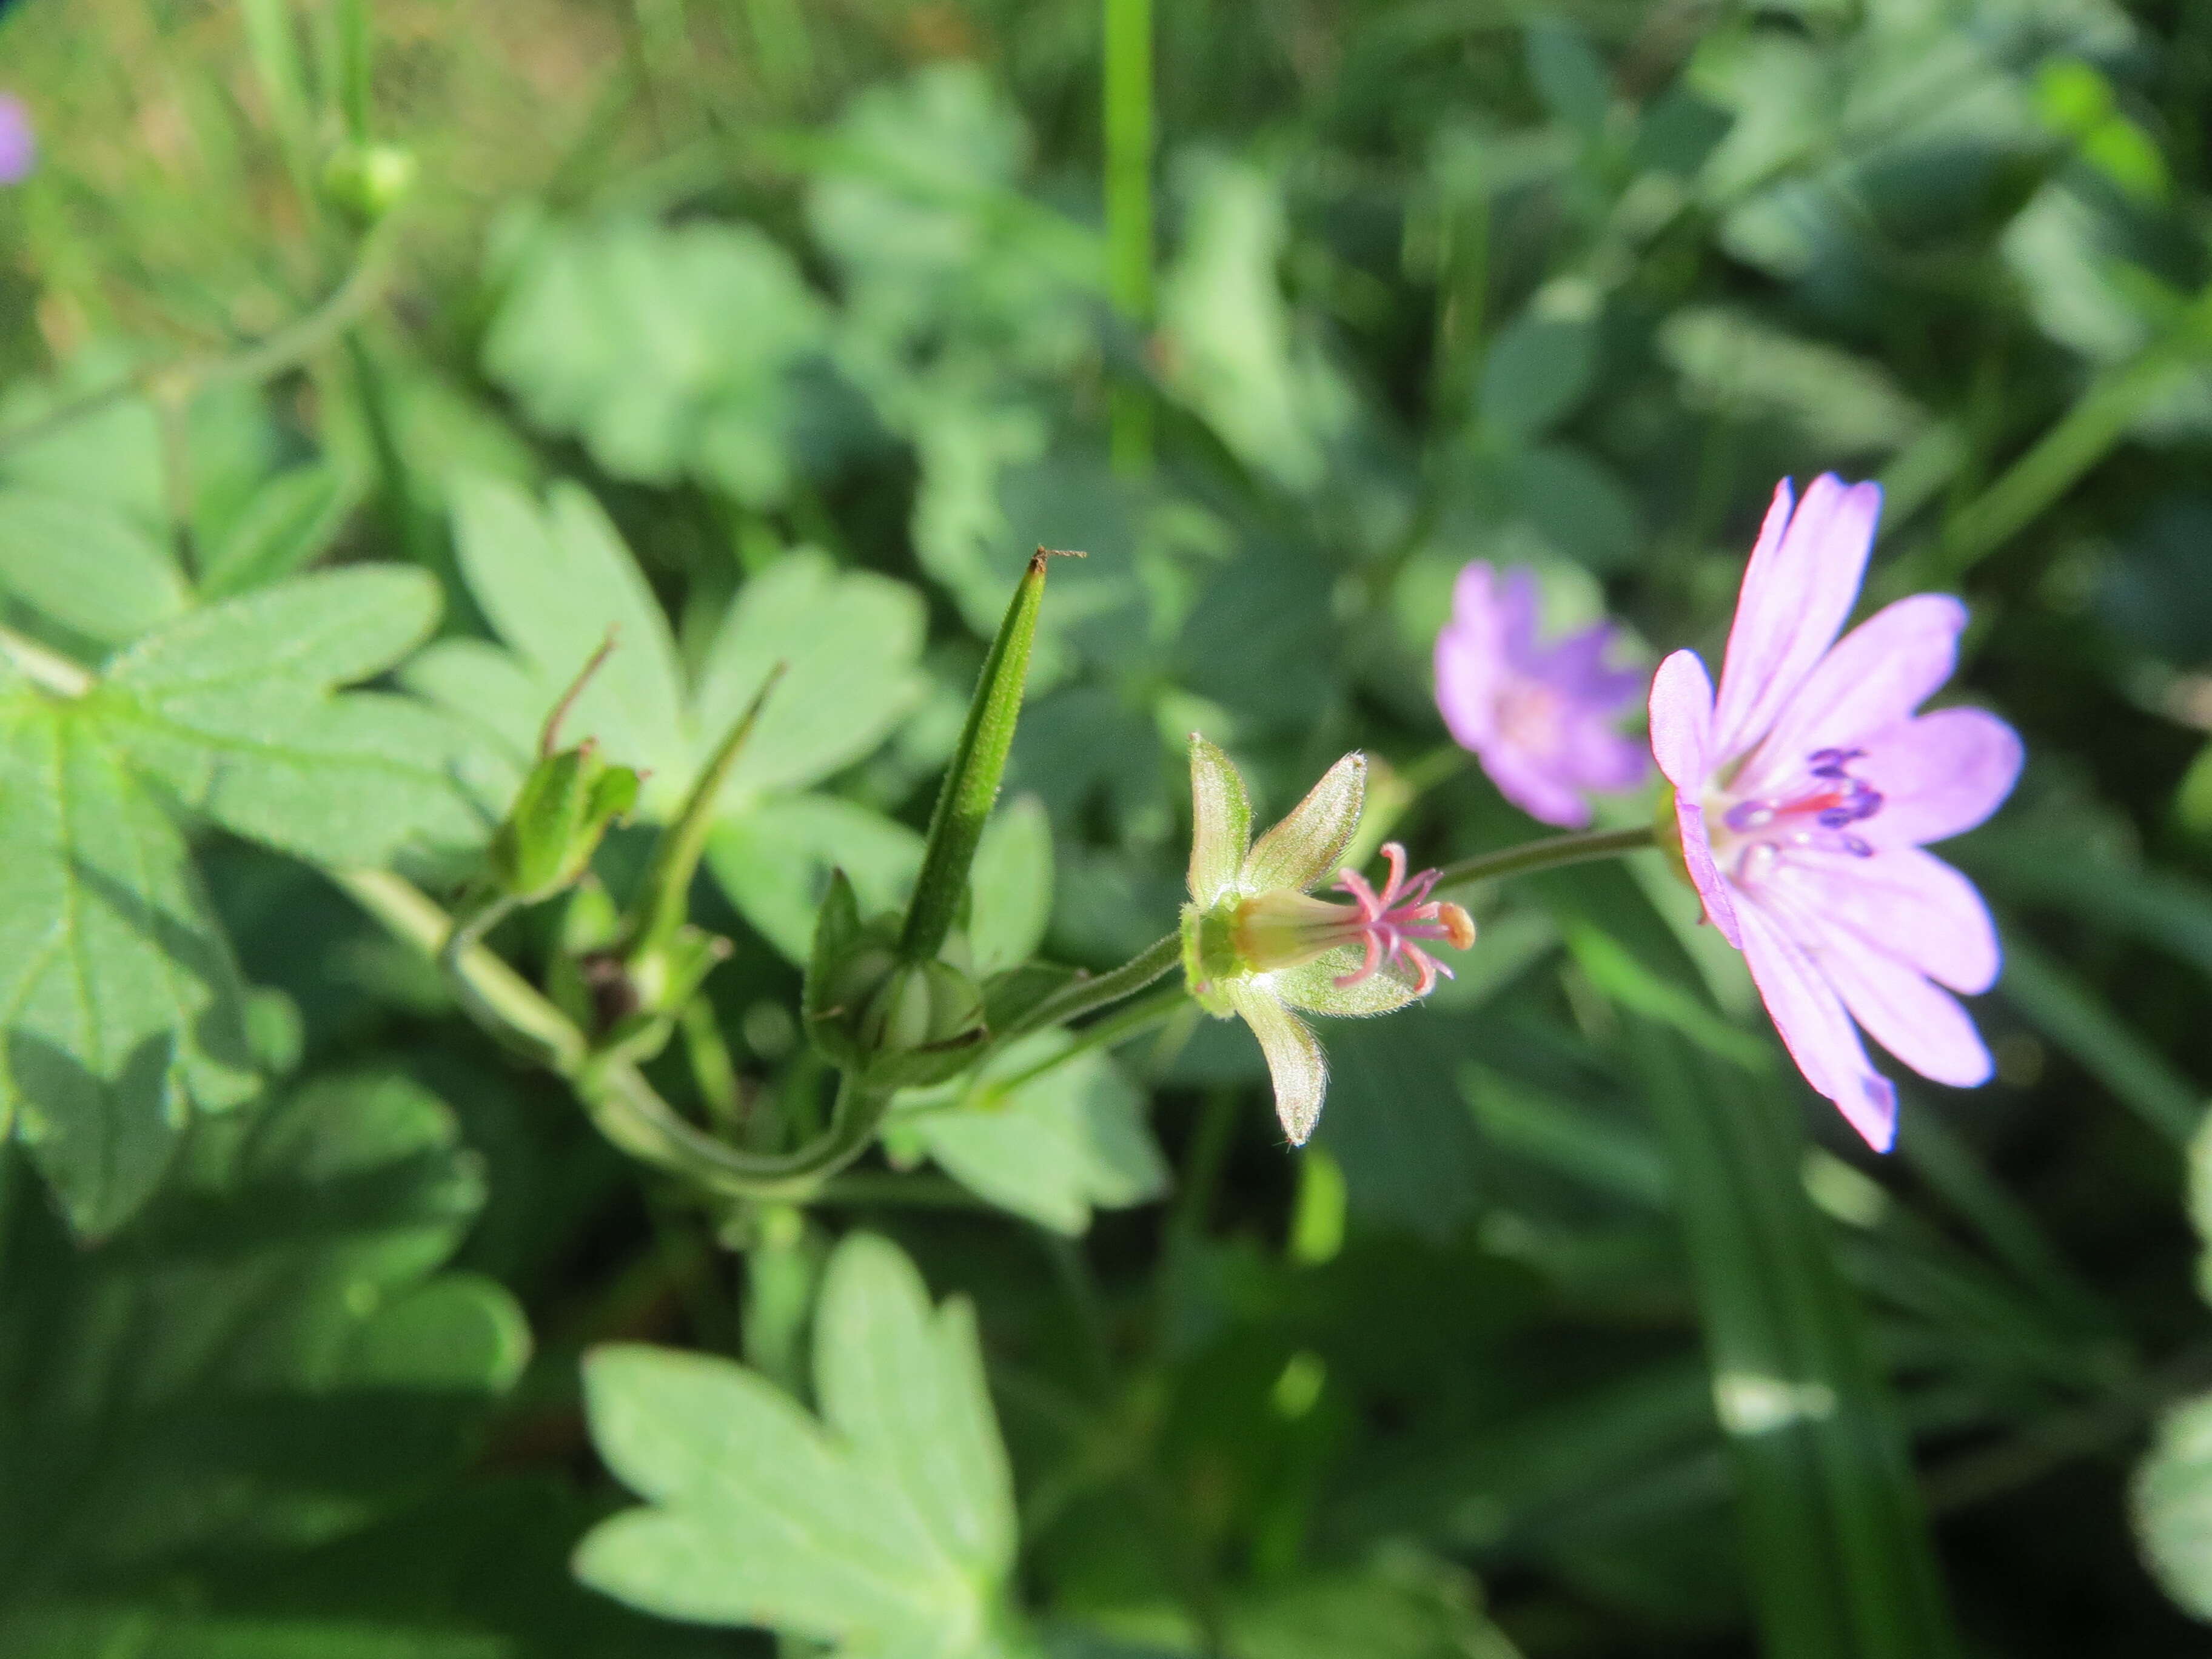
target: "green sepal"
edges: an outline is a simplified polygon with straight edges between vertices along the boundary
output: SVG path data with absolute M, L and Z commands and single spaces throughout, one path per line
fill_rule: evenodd
M 1228 1018 L 1233 1010 L 1223 988 L 1245 976 L 1247 970 L 1236 954 L 1231 929 L 1237 900 L 1233 895 L 1224 904 L 1206 908 L 1194 903 L 1184 906 L 1181 916 L 1182 964 L 1188 994 L 1216 1018 Z
M 842 1070 L 856 1068 L 860 1056 L 851 1037 L 845 994 L 854 983 L 851 961 L 863 945 L 863 931 L 855 892 L 842 869 L 832 871 L 830 885 L 818 911 L 812 948 L 802 989 L 803 1024 L 810 1041 L 824 1059 Z M 891 957 L 887 943 L 882 948 L 886 969 Z
M 900 955 L 911 963 L 936 958 L 964 902 L 973 858 L 1000 786 L 1020 710 L 1051 552 L 1040 547 L 1018 586 L 982 667 L 963 730 L 933 810 L 922 860 L 900 938 Z
M 538 902 L 574 884 L 583 875 L 607 830 L 635 807 L 641 781 L 635 769 L 600 761 L 594 743 L 544 756 L 526 775 L 509 813 L 493 836 L 487 856 L 500 892 L 526 904 Z

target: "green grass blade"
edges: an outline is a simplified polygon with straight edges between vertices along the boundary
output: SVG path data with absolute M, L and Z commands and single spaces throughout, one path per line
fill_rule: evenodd
M 2179 1146 L 2188 1145 L 2203 1115 L 2204 1099 L 2160 1052 L 2118 1017 L 2094 991 L 2014 931 L 2004 940 L 2006 968 L 2001 990 L 2009 1003 L 2153 1129 Z
M 1942 1585 L 1894 1407 L 1871 1352 L 1861 1310 L 1837 1270 L 1827 1231 L 1801 1186 L 1804 1139 L 1792 1101 L 1698 1054 L 1669 1028 L 1627 1014 L 1628 1041 L 1675 1167 L 1675 1186 L 1712 1369 L 1716 1406 L 1734 1458 L 1751 1592 L 1767 1654 L 1774 1659 L 1935 1659 L 1955 1652 Z

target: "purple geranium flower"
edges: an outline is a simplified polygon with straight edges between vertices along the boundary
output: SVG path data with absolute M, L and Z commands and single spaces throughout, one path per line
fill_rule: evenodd
M 1630 790 L 1646 773 L 1644 750 L 1613 729 L 1615 718 L 1644 689 L 1643 672 L 1605 665 L 1616 631 L 1604 622 L 1543 647 L 1537 642 L 1537 593 L 1532 573 L 1515 568 L 1500 580 L 1487 563 L 1478 560 L 1465 566 L 1455 582 L 1453 617 L 1437 636 L 1434 656 L 1437 705 L 1455 740 L 1476 755 L 1500 792 L 1534 818 L 1577 829 L 1591 821 L 1586 792 Z
M 1662 663 L 1650 690 L 1650 727 L 1656 763 L 1673 784 L 1680 854 L 1711 923 L 1744 954 L 1761 997 L 1799 1068 L 1878 1152 L 1895 1139 L 1896 1090 L 1870 1066 L 1857 1027 L 1919 1074 L 1954 1087 L 1986 1082 L 1992 1063 L 1970 1016 L 1945 988 L 1973 994 L 1988 990 L 2000 972 L 1999 941 L 1973 884 L 1921 848 L 1979 824 L 2011 791 L 2023 757 L 2017 733 L 1990 714 L 1968 707 L 1913 713 L 1951 675 L 1966 611 L 1956 599 L 1928 593 L 1897 600 L 1837 641 L 1860 586 L 1881 505 L 1879 487 L 1820 476 L 1793 514 L 1790 483 L 1779 484 L 1744 576 L 1717 697 L 1697 654 L 1680 650 Z
M 7 94 L 0 94 L 0 185 L 14 184 L 29 174 L 35 157 L 35 142 L 27 112 L 20 100 Z

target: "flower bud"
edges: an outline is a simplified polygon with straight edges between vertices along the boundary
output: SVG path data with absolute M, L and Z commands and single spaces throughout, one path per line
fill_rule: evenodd
M 330 199 L 366 224 L 382 219 L 411 191 L 420 168 L 413 151 L 392 143 L 350 143 L 332 155 L 324 168 L 323 189 Z
M 538 902 L 573 884 L 584 874 L 608 827 L 631 810 L 638 796 L 639 775 L 629 767 L 609 765 L 599 759 L 595 744 L 589 743 L 544 757 L 526 776 L 507 817 L 493 836 L 488 856 L 493 873 L 502 891 L 524 902 Z

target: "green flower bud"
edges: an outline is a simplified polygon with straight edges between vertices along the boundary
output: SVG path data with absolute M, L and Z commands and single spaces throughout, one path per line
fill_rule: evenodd
M 417 159 L 411 150 L 392 143 L 349 143 L 331 156 L 323 170 L 323 189 L 331 200 L 366 224 L 382 219 L 410 192 L 420 172 Z
M 524 902 L 538 902 L 570 886 L 583 875 L 608 828 L 635 805 L 641 780 L 634 769 L 600 762 L 594 744 L 588 742 L 577 748 L 547 755 L 533 767 L 519 792 L 514 806 L 493 838 L 487 856 L 501 890 Z

